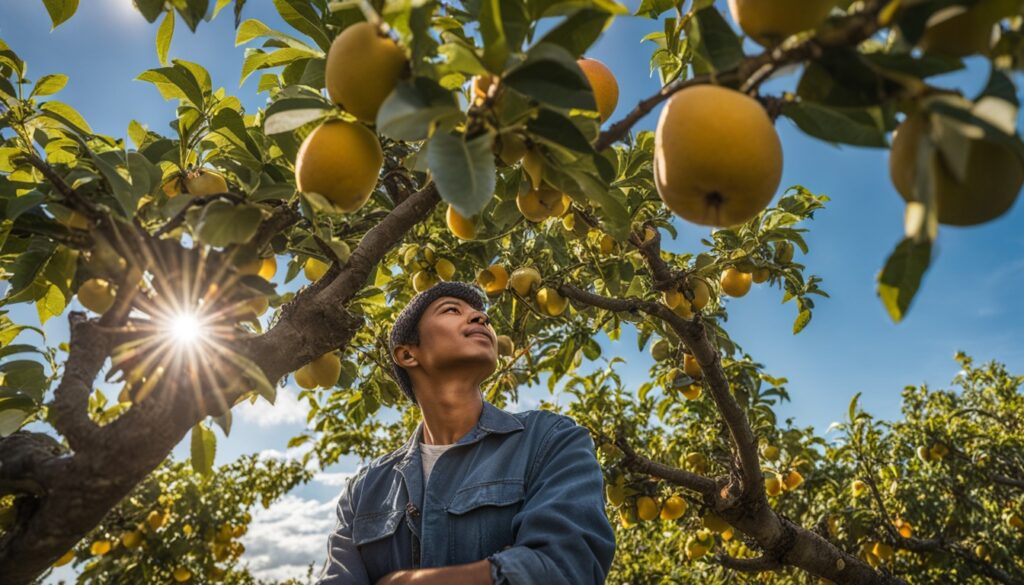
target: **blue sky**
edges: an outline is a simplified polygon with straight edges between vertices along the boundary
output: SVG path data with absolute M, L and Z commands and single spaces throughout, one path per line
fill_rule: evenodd
M 832 299 L 818 299 L 812 322 L 799 336 L 790 333 L 796 307 L 780 304 L 782 291 L 760 284 L 744 298 L 730 301 L 728 331 L 771 375 L 788 377 L 792 402 L 777 409 L 782 418 L 793 417 L 797 425 L 812 425 L 822 434 L 832 421 L 841 419 L 852 394 L 863 391 L 862 406 L 880 417 L 898 417 L 901 389 L 910 383 L 944 387 L 959 369 L 951 356 L 960 349 L 982 361 L 995 359 L 1007 364 L 1011 372 L 1024 372 L 1024 319 L 1017 291 L 1024 289 L 1024 231 L 1024 204 L 1019 203 L 1002 218 L 977 228 L 941 228 L 935 259 L 906 321 L 892 324 L 875 294 L 875 276 L 902 235 L 902 201 L 888 179 L 887 150 L 837 147 L 803 136 L 787 118 L 777 122 L 785 153 L 784 186 L 799 184 L 833 199 L 809 226 L 810 254 L 796 258 L 821 278 Z M 129 0 L 94 0 L 82 3 L 76 16 L 53 32 L 41 1 L 5 2 L 0 35 L 29 65 L 30 78 L 61 71 L 71 79 L 59 98 L 77 108 L 97 132 L 124 138 L 130 118 L 165 133 L 176 104 L 164 101 L 150 84 L 132 80 L 143 70 L 159 66 L 153 44 L 156 29 L 131 8 Z M 346 459 L 268 510 L 258 512 L 247 540 L 246 560 L 265 578 L 302 573 L 302 564 L 320 562 L 340 483 L 358 462 Z M 256 75 L 239 88 L 243 47 L 234 47 L 231 15 L 227 12 L 211 23 L 202 23 L 194 36 L 179 20 L 170 56 L 199 62 L 209 69 L 215 86 L 239 97 L 249 112 L 264 104 L 265 95 L 256 94 Z M 284 456 L 286 441 L 303 430 L 306 412 L 290 386 L 282 389 L 277 405 L 240 406 L 231 437 L 219 439 L 217 464 L 225 463 L 244 453 L 263 452 L 269 456 Z M 604 61 L 618 78 L 622 95 L 614 119 L 658 89 L 657 76 L 649 77 L 647 64 L 653 45 L 638 40 L 661 25 L 647 19 L 628 17 L 617 19 L 588 55 Z M 634 332 L 626 327 L 620 342 L 602 341 L 605 356 L 620 355 L 628 360 L 623 376 L 636 387 L 648 376 L 649 355 L 637 351 Z M 940 80 L 974 95 L 983 85 L 987 73 L 980 62 L 971 62 L 968 71 Z M 673 251 L 697 250 L 709 230 L 677 221 L 680 237 L 666 246 Z M 243 15 L 291 32 L 266 1 L 247 3 Z M 57 317 L 45 325 L 52 346 L 67 338 L 66 320 Z M 522 400 L 513 410 L 531 408 L 548 393 L 544 388 L 522 391 Z M 14 310 L 16 321 L 36 323 L 35 308 L 25 305 Z M 793 86 L 794 74 L 766 85 L 771 92 Z M 638 129 L 654 129 L 658 110 L 641 120 Z M 177 458 L 187 458 L 187 443 L 174 449 Z M 26 334 L 20 342 L 37 342 Z

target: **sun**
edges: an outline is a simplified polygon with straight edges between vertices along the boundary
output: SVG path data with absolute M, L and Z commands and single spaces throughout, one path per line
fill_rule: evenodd
M 196 315 L 189 313 L 182 313 L 175 316 L 171 321 L 171 334 L 175 341 L 181 344 L 191 344 L 196 342 L 203 337 L 203 327 Z

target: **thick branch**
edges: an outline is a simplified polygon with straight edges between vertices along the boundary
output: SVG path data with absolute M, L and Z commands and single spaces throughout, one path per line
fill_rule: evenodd
M 88 417 L 88 398 L 92 391 L 92 384 L 99 372 L 109 352 L 109 339 L 99 331 L 95 322 L 89 320 L 83 312 L 71 312 L 68 317 L 70 327 L 70 336 L 69 345 L 72 349 L 66 362 L 61 380 L 54 392 L 54 399 L 49 408 L 53 426 L 67 441 L 72 450 L 76 452 L 87 449 L 94 444 L 100 429 Z
M 684 470 L 661 464 L 636 453 L 627 440 L 623 436 L 614 437 L 614 444 L 622 450 L 624 454 L 623 465 L 635 471 L 651 475 L 692 490 L 706 496 L 713 496 L 717 488 L 715 481 L 709 478 Z
M 750 572 L 773 571 L 783 567 L 777 560 L 765 557 L 749 558 L 737 558 L 724 553 L 720 553 L 715 557 L 714 561 L 724 567 L 735 571 L 744 572 Z
M 25 152 L 20 155 L 30 164 L 42 173 L 47 180 L 56 188 L 71 208 L 84 214 L 91 219 L 97 219 L 103 215 L 93 202 L 86 199 L 65 182 L 55 169 L 33 152 Z

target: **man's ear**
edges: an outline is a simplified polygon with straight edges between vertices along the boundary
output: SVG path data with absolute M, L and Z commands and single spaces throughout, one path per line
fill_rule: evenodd
M 398 345 L 393 351 L 393 359 L 401 366 L 407 368 L 413 366 L 418 365 L 418 361 L 412 351 L 410 351 L 411 346 L 407 345 Z

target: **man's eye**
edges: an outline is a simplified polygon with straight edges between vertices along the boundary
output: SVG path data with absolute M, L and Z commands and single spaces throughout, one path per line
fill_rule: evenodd
M 457 307 L 451 306 L 447 308 L 446 311 L 449 310 L 458 310 Z

